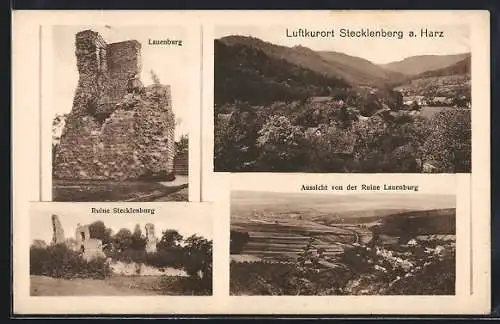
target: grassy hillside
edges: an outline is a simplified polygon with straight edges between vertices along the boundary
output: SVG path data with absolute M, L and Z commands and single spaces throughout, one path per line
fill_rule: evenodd
M 446 67 L 451 66 L 465 59 L 470 56 L 470 53 L 462 53 L 464 54 L 444 55 L 426 55 L 414 56 L 403 59 L 403 60 L 386 64 L 380 65 L 381 67 L 390 71 L 396 72 L 408 75 L 417 75 L 429 71 L 441 69 Z

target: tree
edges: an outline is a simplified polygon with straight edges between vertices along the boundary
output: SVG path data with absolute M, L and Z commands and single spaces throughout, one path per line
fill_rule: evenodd
M 284 116 L 275 116 L 270 117 L 258 133 L 257 145 L 260 150 L 260 154 L 258 162 L 261 170 L 293 171 L 302 169 L 307 161 L 307 155 L 304 149 L 305 137 L 301 127 L 292 125 L 288 118 Z
M 230 253 L 232 254 L 236 254 L 240 253 L 247 242 L 248 242 L 249 238 L 249 234 L 246 232 L 242 232 L 230 230 Z
M 371 116 L 375 113 L 382 108 L 382 106 L 377 97 L 373 94 L 369 94 L 363 97 L 362 97 L 360 113 L 363 116 Z
M 111 234 L 112 234 L 112 230 L 111 229 L 106 227 L 104 223 L 101 221 L 96 221 L 92 223 L 89 226 L 90 237 L 93 238 L 97 239 L 102 240 L 103 245 L 105 245 L 111 243 L 112 239 Z
M 356 124 L 353 129 L 356 139 L 354 148 L 356 165 L 359 170 L 365 172 L 417 172 L 417 167 L 416 163 L 410 163 L 420 157 L 420 149 L 429 134 L 426 119 L 422 118 L 412 117 L 404 113 L 395 117 L 394 120 L 385 120 L 379 116 L 371 118 L 365 122 Z
M 52 164 L 53 171 L 54 173 L 54 168 L 56 164 L 55 162 L 58 148 L 59 148 L 59 145 L 66 120 L 67 116 L 67 114 L 63 114 L 61 115 L 57 114 L 54 118 L 52 122 L 52 159 L 53 163 Z
M 183 235 L 179 234 L 177 230 L 166 230 L 162 232 L 162 236 L 157 246 L 159 251 L 160 250 L 166 250 L 180 247 L 180 245 L 183 239 Z
M 471 111 L 467 110 L 447 109 L 436 115 L 431 122 L 429 135 L 423 146 L 423 151 L 425 160 L 431 160 L 437 165 L 433 165 L 441 172 L 448 172 L 452 173 L 459 172 L 470 172 L 471 168 Z
M 401 92 L 392 90 L 389 90 L 389 94 L 388 105 L 391 109 L 391 110 L 396 111 L 400 110 L 403 106 L 403 96 Z
M 52 141 L 53 145 L 57 145 L 59 143 L 65 123 L 67 118 L 67 114 L 56 114 L 52 122 Z
M 212 276 L 212 241 L 196 235 L 192 235 L 185 240 L 186 245 L 184 247 L 185 254 L 184 269 L 191 277 L 196 277 L 207 284 L 211 286 Z
M 214 122 L 214 133 L 215 137 L 214 144 L 214 167 L 216 171 L 238 171 L 250 169 L 257 159 L 258 153 L 256 146 L 256 141 L 259 127 L 257 114 L 254 108 L 244 103 L 236 103 L 231 110 L 229 118 L 222 118 L 216 116 Z
M 307 169 L 314 172 L 343 172 L 347 169 L 353 168 L 350 162 L 351 151 L 356 138 L 351 128 L 345 129 L 332 123 L 332 125 L 320 125 L 319 130 L 322 134 L 318 136 L 314 135 L 307 137 L 307 144 L 303 146 L 307 149 L 307 154 L 308 158 Z
M 115 247 L 119 251 L 124 251 L 128 249 L 130 249 L 133 244 L 132 233 L 129 229 L 122 228 L 114 235 L 113 239 L 113 243 Z
M 31 247 L 34 248 L 44 249 L 47 248 L 48 245 L 47 244 L 44 240 L 36 239 L 34 240 L 33 241 Z
M 188 142 L 189 142 L 187 134 L 183 134 L 179 139 L 179 140 L 175 142 L 176 150 L 176 154 L 180 154 L 184 153 L 188 151 Z
M 136 224 L 134 231 L 131 237 L 131 245 L 130 247 L 135 250 L 143 250 L 145 247 L 147 242 L 145 236 L 143 236 L 141 228 L 139 224 Z
M 348 129 L 352 126 L 354 122 L 358 121 L 359 117 L 359 112 L 356 108 L 350 107 L 346 107 L 348 106 L 344 105 L 339 109 L 335 109 L 335 114 L 333 120 L 334 121 L 343 129 L 347 130 Z

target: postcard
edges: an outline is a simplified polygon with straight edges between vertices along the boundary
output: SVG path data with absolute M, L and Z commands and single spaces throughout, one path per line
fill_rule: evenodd
M 13 14 L 13 297 L 15 314 L 141 314 L 328 315 L 339 314 L 488 314 L 491 295 L 490 243 L 490 77 L 489 12 L 478 10 L 306 11 L 109 11 L 18 11 Z

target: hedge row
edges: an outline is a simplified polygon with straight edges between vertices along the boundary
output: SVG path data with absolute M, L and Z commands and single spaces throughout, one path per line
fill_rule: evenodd
M 35 275 L 43 275 L 58 278 L 72 279 L 73 278 L 84 278 L 103 279 L 111 274 L 111 270 L 105 258 L 98 258 L 87 261 L 80 256 L 78 252 L 70 249 L 64 244 L 57 244 L 45 248 L 32 246 L 30 249 L 30 274 Z

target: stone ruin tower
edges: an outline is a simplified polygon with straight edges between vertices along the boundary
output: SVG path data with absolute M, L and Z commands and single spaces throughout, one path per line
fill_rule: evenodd
M 146 245 L 145 249 L 147 253 L 155 253 L 157 250 L 157 244 L 158 240 L 156 236 L 155 235 L 155 229 L 154 224 L 149 223 L 145 225 L 146 237 Z
M 51 244 L 55 245 L 56 244 L 66 243 L 65 242 L 65 237 L 63 228 L 58 216 L 53 214 L 51 217 L 53 235 Z
M 75 237 L 77 244 L 74 246 L 82 253 L 82 257 L 88 261 L 94 258 L 105 257 L 105 255 L 103 251 L 102 240 L 93 238 L 90 237 L 90 230 L 89 225 L 83 225 L 78 224 L 75 233 Z
M 132 40 L 107 44 L 97 32 L 86 30 L 76 34 L 75 51 L 79 76 L 78 85 L 75 92 L 72 109 L 67 118 L 53 162 L 55 179 L 80 180 L 121 180 L 136 179 L 145 176 L 165 175 L 173 172 L 175 149 L 175 140 L 174 136 L 175 120 L 171 105 L 170 86 L 154 84 L 139 91 L 130 92 L 127 88 L 132 76 L 139 76 L 141 71 L 141 45 L 138 41 Z

